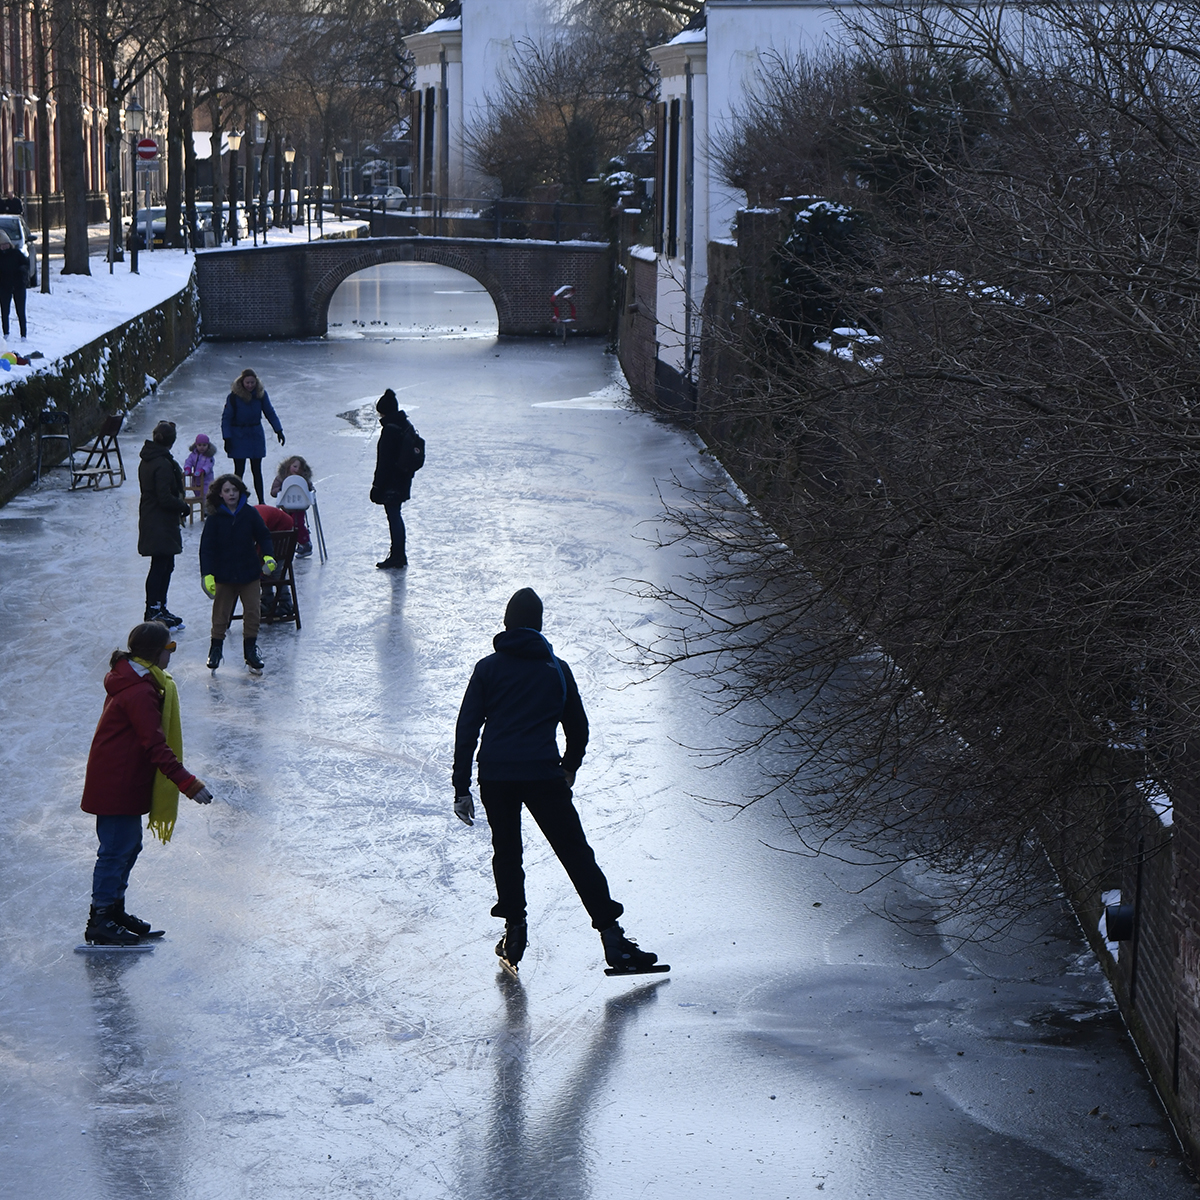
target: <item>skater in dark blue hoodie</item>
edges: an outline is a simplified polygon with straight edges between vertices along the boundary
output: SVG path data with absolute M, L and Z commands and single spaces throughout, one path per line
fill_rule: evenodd
M 463 699 L 457 723 L 453 775 L 456 814 L 466 825 L 473 825 L 474 803 L 471 793 L 471 759 L 479 740 L 478 773 L 481 800 L 492 832 L 494 873 L 498 900 L 490 912 L 506 921 L 506 931 L 495 949 L 503 964 L 514 973 L 527 944 L 526 902 L 522 861 L 521 809 L 527 807 L 568 874 L 601 937 L 610 974 L 633 974 L 670 969 L 626 937 L 618 921 L 624 907 L 611 897 L 606 879 L 596 862 L 572 802 L 572 788 L 586 749 L 589 723 L 570 667 L 554 655 L 551 645 L 541 633 L 543 604 L 533 589 L 523 588 L 511 597 L 504 615 L 505 631 L 493 638 L 495 653 L 477 662 Z M 566 739 L 565 752 L 560 755 L 556 734 L 561 723 Z

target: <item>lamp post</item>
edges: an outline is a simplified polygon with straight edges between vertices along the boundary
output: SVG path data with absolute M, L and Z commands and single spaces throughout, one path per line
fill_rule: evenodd
M 238 242 L 237 207 L 237 154 L 240 148 L 243 135 L 235 132 L 229 132 L 227 138 L 230 154 L 229 205 L 230 209 L 229 226 L 231 243 L 236 246 Z
M 337 187 L 335 199 L 335 218 L 340 221 L 342 217 L 343 179 L 343 171 L 344 151 L 339 149 L 334 151 L 334 157 L 336 165 Z
M 144 117 L 144 110 L 135 97 L 125 112 L 126 127 L 131 136 L 130 143 L 132 170 L 133 174 L 132 189 L 133 215 L 132 223 L 130 268 L 131 273 L 138 274 L 138 235 L 137 226 L 138 206 L 137 183 L 137 147 L 138 135 L 142 132 Z
M 289 233 L 292 232 L 293 224 L 292 201 L 292 168 L 296 155 L 296 150 L 290 146 L 284 149 L 284 157 L 286 165 L 286 200 L 287 222 Z

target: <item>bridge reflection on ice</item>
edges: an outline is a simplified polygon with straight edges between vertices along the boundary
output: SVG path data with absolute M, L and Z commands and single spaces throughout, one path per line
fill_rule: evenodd
M 402 338 L 434 338 L 497 337 L 498 320 L 494 302 L 481 284 L 468 275 L 435 263 L 386 263 L 359 271 L 341 283 L 330 301 L 327 336 L 331 339 L 367 337 Z

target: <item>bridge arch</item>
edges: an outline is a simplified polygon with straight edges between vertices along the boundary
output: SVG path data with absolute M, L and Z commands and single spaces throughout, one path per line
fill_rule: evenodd
M 566 283 L 575 288 L 576 318 L 575 333 L 605 335 L 611 323 L 613 274 L 608 243 L 416 237 L 331 239 L 312 242 L 207 251 L 196 254 L 196 272 L 204 338 L 223 340 L 250 340 L 323 336 L 327 331 L 329 302 L 340 283 L 359 270 L 389 262 L 428 262 L 450 267 L 478 281 L 494 302 L 500 335 L 550 335 L 556 331 L 551 314 L 551 294 Z
M 452 268 L 474 279 L 483 286 L 491 298 L 496 309 L 500 334 L 513 324 L 512 315 L 503 308 L 509 301 L 501 283 L 494 272 L 481 263 L 478 255 L 471 255 L 460 247 L 428 246 L 372 246 L 364 240 L 360 253 L 346 257 L 324 275 L 314 286 L 310 303 L 312 323 L 327 332 L 329 304 L 338 287 L 347 279 L 362 270 L 387 263 L 426 262 Z

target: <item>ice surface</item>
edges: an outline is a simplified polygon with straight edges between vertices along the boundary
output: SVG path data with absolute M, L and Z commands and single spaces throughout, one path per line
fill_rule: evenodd
M 766 808 L 733 818 L 691 796 L 748 794 L 752 763 L 714 774 L 681 747 L 719 737 L 685 678 L 669 675 L 633 688 L 620 632 L 643 630 L 656 613 L 621 580 L 669 578 L 691 568 L 683 547 L 655 552 L 647 539 L 659 512 L 656 483 L 706 464 L 692 438 L 632 410 L 545 405 L 611 393 L 612 363 L 596 342 L 364 338 L 360 340 L 205 346 L 132 414 L 122 441 L 129 461 L 158 418 L 180 423 L 179 458 L 197 431 L 216 437 L 228 383 L 243 366 L 259 369 L 295 451 L 312 462 L 331 559 L 298 564 L 302 625 L 264 631 L 265 675 L 251 679 L 233 644 L 215 676 L 204 669 L 207 607 L 197 579 L 198 525 L 186 529 L 170 602 L 189 622 L 176 656 L 187 760 L 219 798 L 209 809 L 184 803 L 173 842 L 148 844 L 134 872 L 129 907 L 169 931 L 153 954 L 116 960 L 74 955 L 86 914 L 95 839 L 77 801 L 108 655 L 141 616 L 145 562 L 136 555 L 137 487 L 69 494 L 62 471 L 0 510 L 0 624 L 3 646 L 0 866 L 0 1195 L 41 1200 L 297 1200 L 324 1197 L 388 1200 L 844 1197 L 848 1200 L 1065 1200 L 1069 1197 L 1182 1197 L 1194 1194 L 1095 966 L 1071 924 L 1003 953 L 976 951 L 945 957 L 934 926 L 922 940 L 870 915 L 886 898 L 851 894 L 863 880 L 839 863 L 786 856 L 787 826 Z M 450 759 L 454 716 L 473 662 L 488 652 L 509 593 L 528 584 L 545 598 L 547 635 L 575 670 L 594 730 L 575 796 L 633 936 L 674 964 L 670 977 L 635 981 L 605 978 L 599 940 L 540 836 L 528 836 L 531 946 L 516 984 L 497 969 L 486 825 L 466 829 L 451 814 Z M 405 509 L 411 566 L 406 573 L 377 572 L 386 522 L 367 498 L 375 451 L 369 401 L 390 384 L 418 414 L 429 457 Z M 460 275 L 412 271 L 410 307 L 439 321 L 434 291 L 472 288 Z

